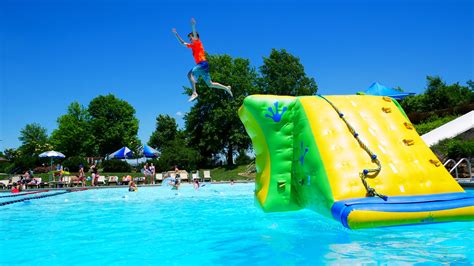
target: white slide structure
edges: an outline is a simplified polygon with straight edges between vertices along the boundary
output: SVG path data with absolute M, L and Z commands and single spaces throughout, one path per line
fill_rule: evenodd
M 470 112 L 462 116 L 439 127 L 421 136 L 421 137 L 428 146 L 431 146 L 437 143 L 443 139 L 452 138 L 469 130 L 474 128 L 474 111 L 470 111 Z

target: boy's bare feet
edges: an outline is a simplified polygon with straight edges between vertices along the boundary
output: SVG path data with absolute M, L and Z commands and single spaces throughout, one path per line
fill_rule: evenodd
M 192 102 L 194 100 L 198 97 L 198 94 L 194 92 L 189 99 L 188 102 Z
M 233 94 L 231 90 L 231 86 L 227 86 L 225 90 L 225 91 L 229 93 L 232 98 L 233 96 Z

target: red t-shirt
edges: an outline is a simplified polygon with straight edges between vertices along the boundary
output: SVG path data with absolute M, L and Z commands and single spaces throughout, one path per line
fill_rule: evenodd
M 196 64 L 197 64 L 203 61 L 206 61 L 205 52 L 202 43 L 198 38 L 196 41 L 195 39 L 192 43 L 187 45 L 187 47 L 192 49 L 193 54 Z

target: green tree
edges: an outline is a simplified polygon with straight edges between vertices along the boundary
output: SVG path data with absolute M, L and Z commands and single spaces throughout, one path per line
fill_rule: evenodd
M 465 104 L 474 102 L 474 87 L 472 81 L 467 81 L 467 86 L 463 86 L 458 83 L 448 85 L 438 76 L 427 76 L 427 87 L 424 93 L 414 96 L 409 96 L 400 103 L 407 113 L 416 112 L 426 112 L 450 108 Z
M 469 86 L 468 87 L 472 93 L 474 90 L 474 81 L 470 80 L 469 80 L 465 83 Z M 471 100 L 472 102 L 472 99 Z
M 290 54 L 284 49 L 280 50 L 272 49 L 269 57 L 263 57 L 263 64 L 260 68 L 260 72 L 261 76 L 258 83 L 263 93 L 269 94 L 286 95 L 291 95 L 295 96 L 300 95 L 312 95 L 316 93 L 318 88 L 314 78 L 307 77 L 303 66 L 300 61 L 300 59 Z
M 418 112 L 422 112 L 425 108 L 425 104 L 426 100 L 425 101 L 426 96 L 424 94 L 420 94 L 418 95 L 408 96 L 401 101 L 400 100 L 400 104 L 406 113 Z
M 47 134 L 47 130 L 35 122 L 31 124 L 27 124 L 20 132 L 19 139 L 22 143 L 18 149 L 11 152 L 10 151 L 6 152 L 7 158 L 9 158 L 12 162 L 9 167 L 15 172 L 22 171 L 32 168 L 40 162 L 39 154 L 45 151 L 53 149 L 49 143 L 49 139 Z
M 255 69 L 250 66 L 249 60 L 240 58 L 233 59 L 227 55 L 208 55 L 207 58 L 210 64 L 210 72 L 213 79 L 219 83 L 231 85 L 234 97 L 232 99 L 225 91 L 209 88 L 202 80 L 198 84 L 198 90 L 199 96 L 190 111 L 184 116 L 186 132 L 189 137 L 189 144 L 196 149 L 207 162 L 202 161 L 201 165 L 207 163 L 220 154 L 225 154 L 228 164 L 233 165 L 233 156 L 236 155 L 236 151 L 249 149 L 250 144 L 250 140 L 238 116 L 237 111 L 246 96 L 257 92 L 256 81 L 257 75 Z M 192 90 L 187 87 L 186 92 L 190 95 Z
M 0 172 L 8 172 L 14 168 L 15 166 L 14 160 L 18 157 L 18 150 L 11 148 L 7 148 L 9 149 L 5 149 L 3 153 L 3 157 L 8 160 L 8 162 L 2 163 L 0 168 Z
M 77 102 L 74 102 L 69 105 L 67 113 L 57 119 L 58 128 L 53 131 L 51 137 L 51 142 L 56 149 L 68 155 L 68 157 L 73 156 L 83 156 L 95 154 L 94 149 L 92 132 L 90 129 L 90 118 L 86 108 Z
M 18 138 L 22 143 L 18 150 L 22 155 L 26 156 L 30 156 L 37 157 L 39 154 L 52 148 L 49 141 L 46 129 L 37 123 L 33 123 L 31 124 L 27 124 L 20 132 L 20 137 Z
M 157 171 L 167 171 L 174 168 L 172 167 L 177 164 L 180 168 L 189 170 L 196 169 L 199 161 L 200 161 L 200 155 L 196 150 L 189 146 L 188 139 L 185 134 L 184 131 L 178 130 L 178 126 L 175 119 L 167 115 L 159 115 L 156 119 L 156 129 L 150 138 L 148 145 L 155 147 L 162 153 L 156 163 L 156 167 Z
M 103 168 L 103 171 L 106 172 L 120 172 L 124 173 L 125 172 L 129 172 L 132 170 L 131 165 L 129 165 L 126 161 L 116 160 L 106 160 L 101 163 L 101 168 Z
M 468 88 L 470 87 L 462 86 L 458 83 L 448 85 L 438 76 L 427 76 L 427 88 L 425 92 L 425 98 L 424 111 L 428 111 L 440 109 L 448 108 L 467 103 L 471 100 L 473 91 Z
M 168 142 L 173 140 L 177 137 L 178 131 L 178 126 L 175 119 L 167 115 L 160 115 L 156 119 L 156 129 L 152 134 L 148 142 L 149 146 L 157 148 L 161 152 L 165 146 L 166 147 Z
M 124 146 L 127 146 L 136 152 L 140 144 L 137 135 L 139 126 L 139 122 L 135 115 L 135 109 L 127 102 L 117 98 L 114 95 L 110 94 L 105 96 L 98 96 L 91 101 L 88 107 L 88 111 L 91 117 L 90 120 L 91 131 L 94 137 L 94 142 L 97 149 L 97 155 L 103 155 L 108 154 Z
M 185 138 L 179 137 L 175 139 L 167 142 L 167 146 L 162 148 L 161 155 L 157 162 L 156 168 L 157 172 L 172 170 L 174 165 L 176 165 L 181 169 L 192 170 L 197 169 L 199 162 L 201 158 L 199 152 L 192 148 L 187 145 Z
M 7 160 L 11 161 L 15 160 L 13 159 L 18 156 L 18 151 L 14 149 L 10 148 L 4 150 L 4 156 Z

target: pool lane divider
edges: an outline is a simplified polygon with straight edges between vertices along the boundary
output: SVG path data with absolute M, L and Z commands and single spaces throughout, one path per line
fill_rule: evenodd
M 27 197 L 15 200 L 8 201 L 0 203 L 0 206 L 4 206 L 12 204 L 31 200 L 35 199 L 39 199 L 49 197 L 60 195 L 68 193 L 77 192 L 87 190 L 87 188 L 83 188 L 79 189 L 70 189 L 63 191 L 50 194 Z M 48 190 L 42 190 L 44 191 L 40 191 L 28 193 L 24 193 L 15 195 L 10 195 L 13 196 L 18 196 L 29 195 L 44 192 L 48 192 Z M 6 197 L 8 196 L 4 196 L 2 197 Z

